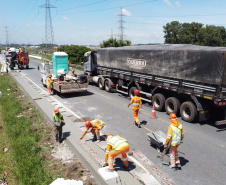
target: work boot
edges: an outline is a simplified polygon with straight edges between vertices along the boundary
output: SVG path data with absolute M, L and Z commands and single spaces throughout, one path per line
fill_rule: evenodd
M 141 128 L 140 124 L 138 124 L 138 128 Z
M 177 169 L 181 170 L 181 164 L 179 163 L 177 164 L 176 165 Z
M 95 136 L 94 134 L 92 141 L 93 142 L 97 140 L 96 134 Z
M 107 168 L 106 171 L 109 172 L 114 172 L 114 169 L 111 169 Z
M 172 167 L 172 165 L 168 165 L 170 166 L 168 167 L 174 171 L 176 171 L 177 170 L 175 165 L 175 167 Z

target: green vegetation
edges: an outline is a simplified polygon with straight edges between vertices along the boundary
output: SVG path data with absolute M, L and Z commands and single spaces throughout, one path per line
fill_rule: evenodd
M 90 51 L 90 49 L 84 46 L 80 46 L 74 45 L 75 46 L 63 45 L 65 46 L 61 46 L 56 50 L 61 51 L 63 51 L 67 53 L 69 58 L 69 62 L 70 64 L 74 64 L 81 65 L 83 61 L 84 57 L 84 54 L 89 51 Z
M 21 104 L 17 96 L 22 97 L 21 93 L 17 88 L 15 83 L 8 74 L 6 74 L 1 76 L 0 85 L 0 90 L 2 91 L 3 95 L 0 101 L 0 115 L 1 121 L 0 123 L 3 129 L 0 133 L 2 139 L 1 146 L 9 148 L 9 152 L 4 153 L 2 149 L 0 153 L 1 159 L 0 172 L 7 171 L 10 178 L 11 184 L 28 185 L 37 185 L 50 184 L 53 180 L 50 173 L 45 168 L 46 163 L 44 159 L 39 156 L 43 151 L 42 147 L 40 147 L 39 142 L 42 137 L 42 135 L 36 132 L 43 133 L 43 128 L 39 125 L 42 119 L 38 112 L 34 110 L 37 116 L 31 117 L 33 112 L 29 110 L 30 103 Z M 12 177 L 15 180 L 11 180 Z
M 127 40 L 123 40 L 122 42 L 122 40 L 118 40 L 115 38 L 116 39 L 111 38 L 106 41 L 103 41 L 100 45 L 101 48 L 112 47 L 116 47 L 129 46 L 131 45 L 131 41 Z
M 190 23 L 180 23 L 177 21 L 173 21 L 171 22 L 166 24 L 166 26 L 163 26 L 165 35 L 164 34 L 165 42 L 165 43 L 178 44 L 191 44 L 207 46 L 226 46 L 226 28 L 222 26 L 220 26 L 206 25 L 204 28 L 202 23 L 198 23 L 194 22 Z

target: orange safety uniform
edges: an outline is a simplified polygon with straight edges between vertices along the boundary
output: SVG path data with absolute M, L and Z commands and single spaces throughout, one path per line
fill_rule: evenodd
M 171 140 L 170 150 L 170 154 L 171 166 L 174 167 L 177 165 L 175 164 L 180 164 L 180 162 L 178 152 L 177 150 L 180 144 L 184 137 L 184 133 L 182 125 L 176 120 L 178 119 L 171 119 L 171 125 L 170 125 L 168 130 L 167 137 L 165 144 L 166 146 Z
M 125 139 L 117 135 L 118 136 L 114 136 L 108 140 L 107 145 L 105 156 L 105 162 L 107 162 L 108 160 L 109 169 L 113 170 L 114 168 L 113 169 L 114 158 L 119 155 L 121 154 L 122 156 L 122 160 L 125 166 L 128 167 L 128 161 L 127 154 L 126 154 L 129 150 L 129 145 Z
M 99 120 L 92 120 L 91 123 L 90 127 L 86 127 L 86 132 L 85 130 L 81 138 L 83 138 L 86 134 L 91 127 L 91 130 L 92 134 L 97 136 L 97 140 L 100 140 L 100 132 L 99 132 L 105 125 L 105 123 L 103 121 Z
M 138 114 L 140 106 L 141 104 L 142 106 L 142 102 L 140 97 L 136 96 L 134 96 L 131 100 L 132 105 L 133 103 L 133 119 L 134 117 L 133 123 L 135 124 L 136 122 L 139 126 L 140 123 L 138 119 Z

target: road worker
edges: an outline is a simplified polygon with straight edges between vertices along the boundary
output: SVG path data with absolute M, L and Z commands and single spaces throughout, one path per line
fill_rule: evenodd
M 52 74 L 49 74 L 49 75 L 46 82 L 47 87 L 49 96 L 51 95 L 52 79 L 51 81 Z
M 5 65 L 6 71 L 8 74 L 8 68 L 9 68 L 7 60 L 5 60 Z
M 105 123 L 101 120 L 93 120 L 91 121 L 86 121 L 85 124 L 86 129 L 80 139 L 83 139 L 84 135 L 85 136 L 89 129 L 91 129 L 92 134 L 94 135 L 93 140 L 93 141 L 98 140 L 95 142 L 100 142 L 101 138 L 100 140 L 100 131 L 105 125 Z
M 128 168 L 128 161 L 127 154 L 126 154 L 129 150 L 129 143 L 128 145 L 127 140 L 117 135 L 118 136 L 113 136 L 113 135 L 109 133 L 106 138 L 107 142 L 107 146 L 105 156 L 105 162 L 103 166 L 109 166 L 108 170 L 111 171 L 115 170 L 114 169 L 113 166 L 115 157 L 116 157 L 121 154 L 122 156 L 122 160 L 126 169 Z M 107 162 L 108 160 L 108 164 Z
M 56 136 L 56 141 L 58 142 L 62 142 L 62 128 L 65 124 L 65 122 L 63 116 L 59 111 L 59 109 L 55 107 L 54 109 L 53 120 L 55 128 Z
M 168 130 L 167 137 L 164 147 L 166 148 L 169 142 L 171 142 L 170 145 L 170 157 L 171 163 L 170 168 L 175 169 L 173 170 L 180 169 L 181 169 L 181 166 L 177 150 L 180 144 L 184 137 L 184 134 L 182 124 L 180 124 L 177 120 L 176 114 L 175 113 L 171 113 L 169 118 L 171 123 Z
M 138 121 L 138 116 L 139 110 L 142 111 L 142 102 L 140 97 L 138 97 L 139 92 L 140 91 L 136 89 L 134 92 L 134 96 L 135 95 L 131 100 L 132 101 L 128 104 L 128 108 L 132 103 L 133 105 L 133 123 L 139 127 L 137 128 L 141 128 L 140 123 L 139 119 Z

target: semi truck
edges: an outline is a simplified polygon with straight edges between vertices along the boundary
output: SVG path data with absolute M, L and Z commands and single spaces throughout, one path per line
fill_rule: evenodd
M 226 124 L 225 118 L 226 112 L 226 47 L 209 47 L 185 44 L 162 44 L 158 45 L 129 46 L 114 48 L 101 48 L 96 51 L 92 51 L 85 53 L 84 69 L 84 73 L 88 75 L 91 82 L 96 83 L 100 89 L 110 92 L 113 90 L 127 95 L 133 98 L 135 89 L 139 89 L 141 99 L 148 102 L 152 103 L 157 111 L 164 111 L 168 114 L 174 113 L 182 117 L 182 119 L 188 122 L 204 121 L 209 120 L 212 111 L 220 113 L 216 125 Z
M 70 93 L 87 91 L 88 89 L 88 83 L 87 76 L 83 74 L 78 74 L 74 72 L 72 68 L 69 68 L 68 63 L 68 55 L 64 52 L 54 52 L 52 55 L 52 61 L 46 61 L 42 63 L 41 76 L 41 81 L 44 87 L 45 85 L 46 87 L 46 81 L 50 73 L 51 75 L 52 73 L 52 90 L 54 94 L 56 92 L 61 93 Z

